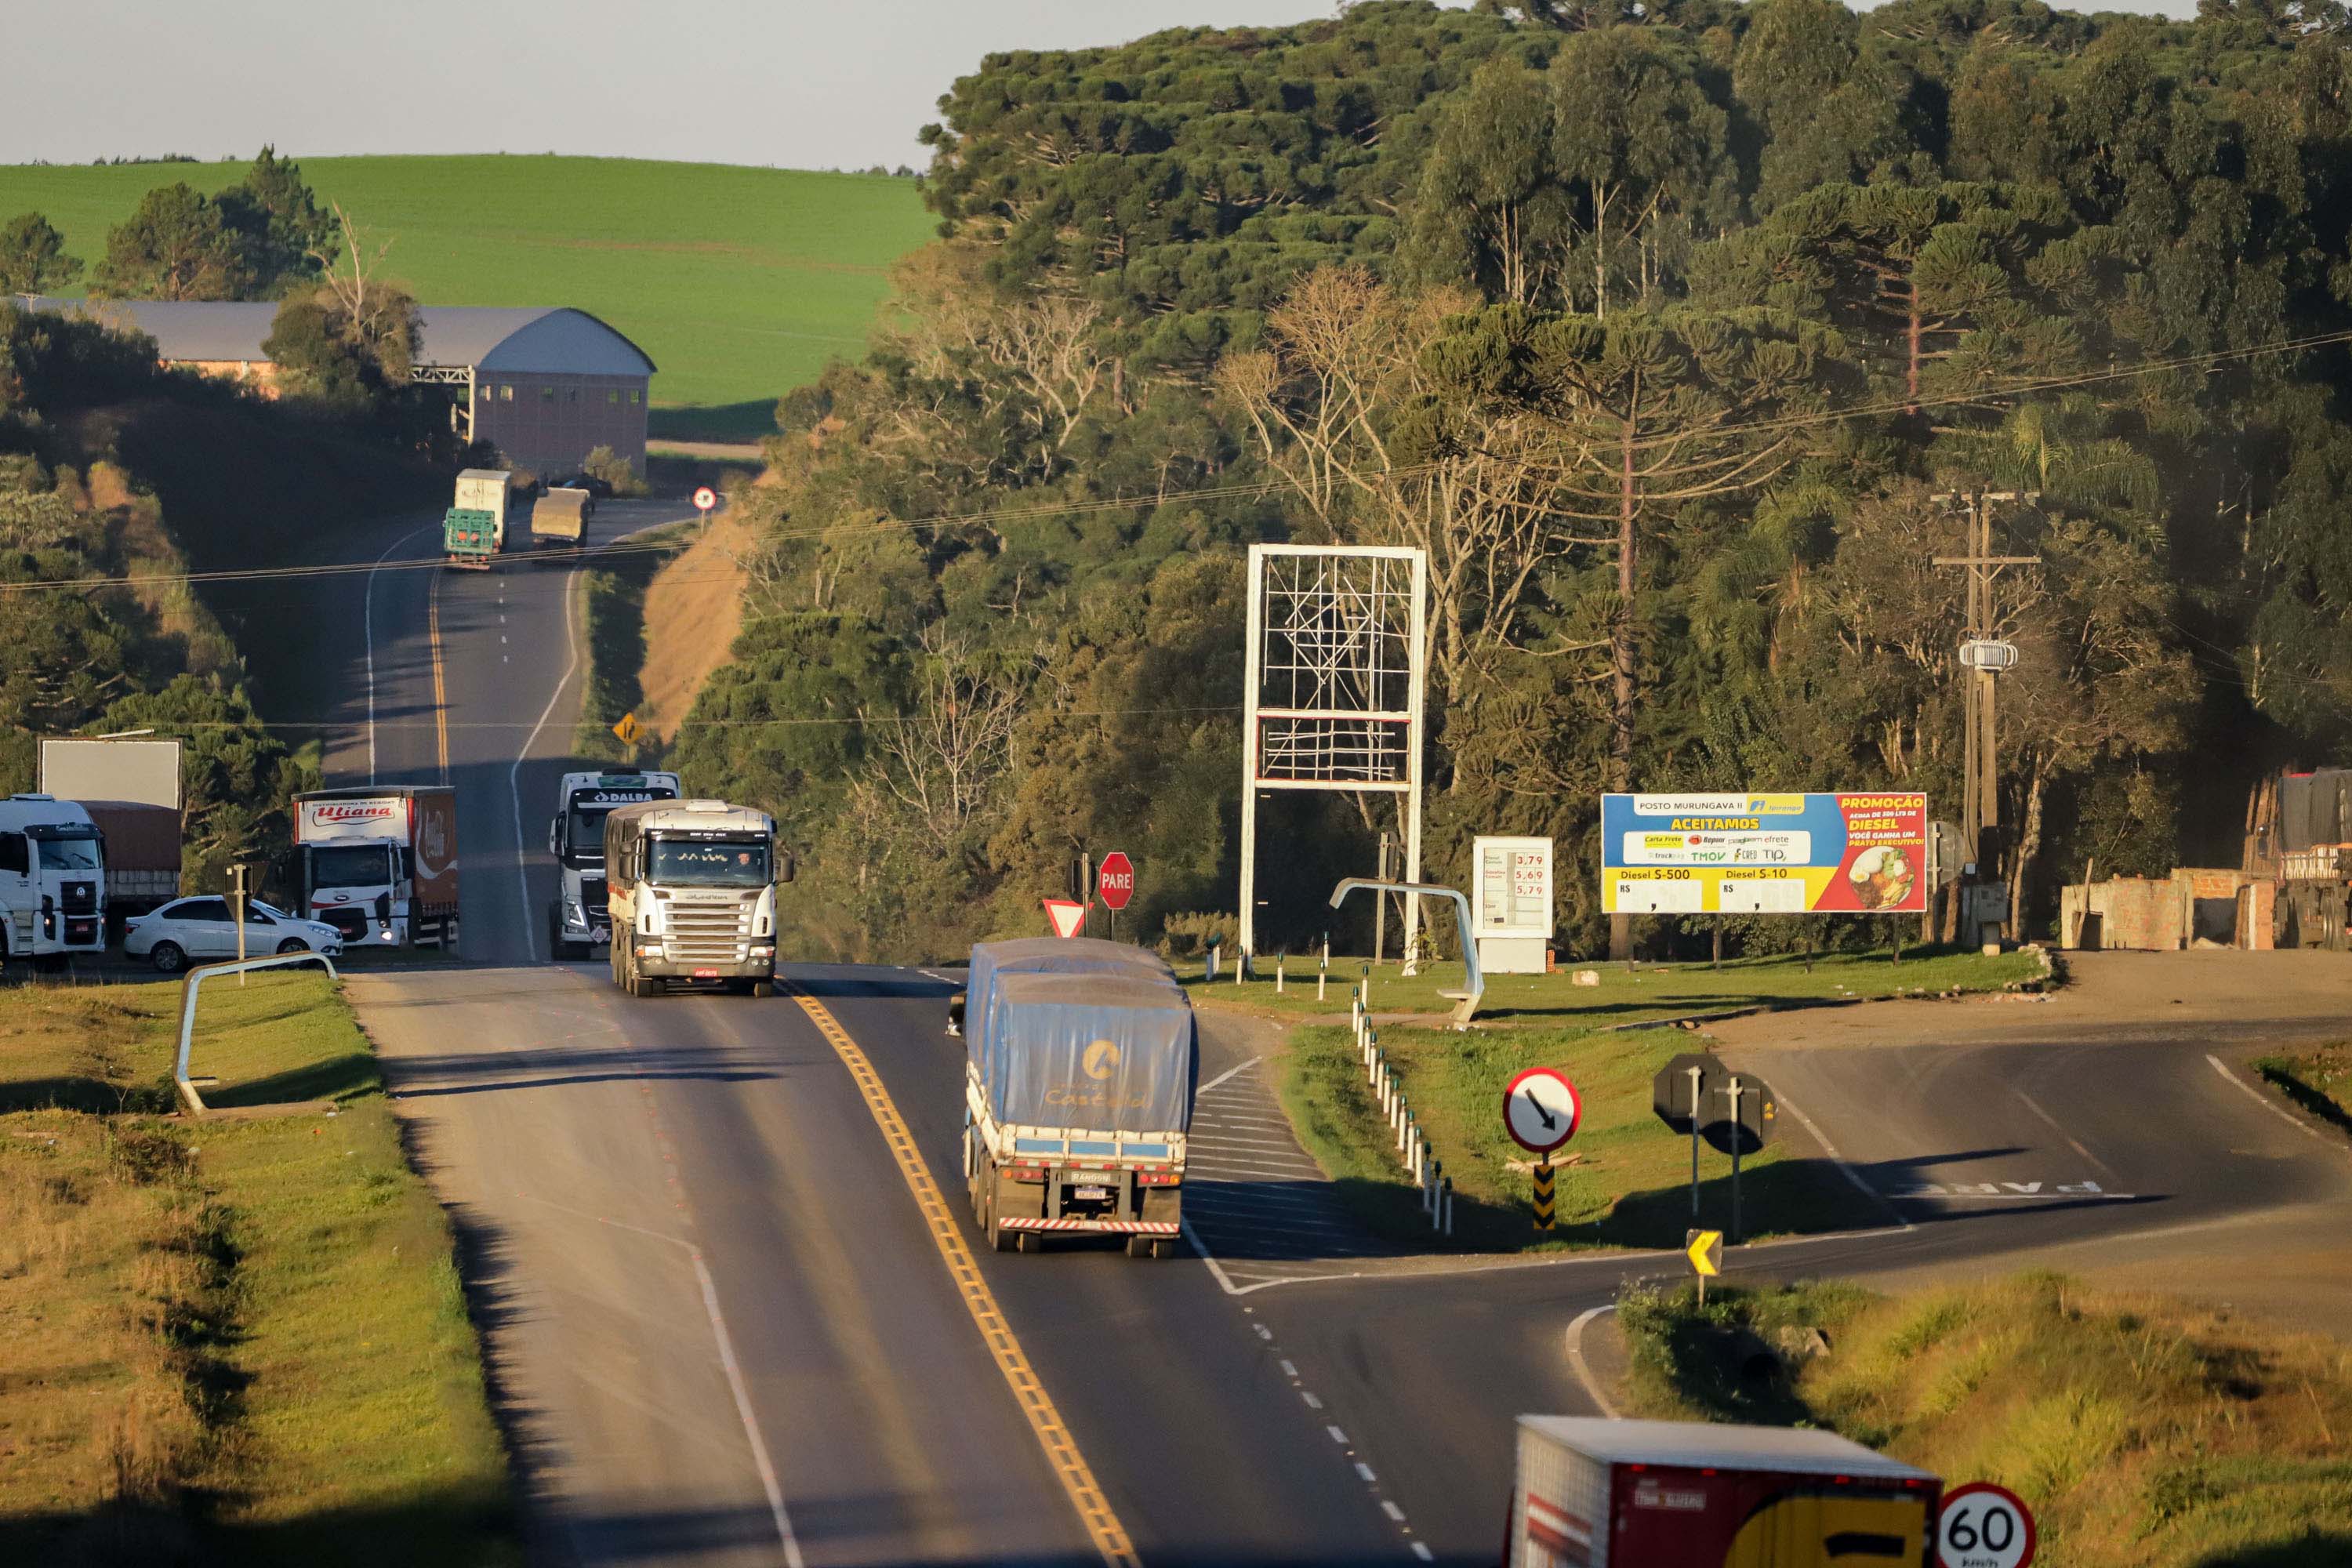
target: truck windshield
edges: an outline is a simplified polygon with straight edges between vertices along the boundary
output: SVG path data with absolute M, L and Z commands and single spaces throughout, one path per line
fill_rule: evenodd
M 313 887 L 327 888 L 373 887 L 386 885 L 394 880 L 390 870 L 390 847 L 383 845 L 313 847 L 310 851 L 310 880 Z
M 656 885 L 674 886 L 758 887 L 770 881 L 770 849 L 766 841 L 687 841 L 656 837 L 651 844 L 647 880 Z
M 36 827 L 28 835 L 37 848 L 41 868 L 50 870 L 95 870 L 100 868 L 100 844 L 93 829 L 53 829 L 47 832 Z

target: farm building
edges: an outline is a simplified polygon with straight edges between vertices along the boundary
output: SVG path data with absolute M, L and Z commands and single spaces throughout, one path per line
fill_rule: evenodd
M 656 367 L 634 342 L 597 318 L 575 309 L 423 306 L 415 381 L 451 388 L 453 426 L 460 434 L 494 443 L 510 461 L 545 475 L 569 473 L 596 446 L 607 446 L 644 472 L 650 377 Z M 276 369 L 262 347 L 272 330 L 277 305 L 265 302 L 89 300 L 29 296 L 23 300 L 31 310 L 85 314 L 152 337 L 163 363 L 247 383 L 267 396 L 275 386 Z

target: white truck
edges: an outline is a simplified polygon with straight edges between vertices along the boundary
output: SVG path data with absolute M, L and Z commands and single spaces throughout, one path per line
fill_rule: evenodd
M 611 962 L 613 983 L 636 997 L 649 997 L 674 987 L 722 987 L 756 997 L 772 994 L 777 939 L 776 885 L 793 879 L 793 857 L 776 851 L 774 820 L 764 812 L 716 800 L 656 801 L 615 807 L 604 817 L 604 853 L 612 930 Z
M 559 868 L 560 889 L 548 911 L 550 952 L 557 961 L 589 957 L 593 946 L 610 942 L 612 928 L 604 866 L 604 826 L 606 816 L 617 807 L 677 798 L 682 792 L 677 773 L 605 772 L 564 773 L 558 787 L 556 813 L 550 824 L 549 845 Z
M 510 469 L 461 469 L 456 479 L 454 508 L 490 513 L 492 521 L 492 552 L 502 552 L 507 549 L 509 527 L 519 521 L 528 497 L 524 487 Z
M 976 944 L 971 952 L 967 993 L 950 1002 L 950 1026 L 966 1043 L 964 1159 L 969 1197 L 978 1223 L 993 1250 L 1035 1251 L 1053 1237 L 1120 1238 L 1129 1257 L 1171 1257 L 1179 1243 L 1189 1128 L 1199 1069 L 1196 1026 L 1190 1002 L 1165 963 L 1141 949 L 1099 940 L 1040 938 Z
M 448 786 L 371 785 L 303 793 L 295 795 L 298 895 L 294 913 L 328 923 L 341 932 L 347 951 L 431 945 L 456 952 L 459 935 L 457 828 L 454 789 Z
M 41 794 L 19 794 L 0 801 L 0 958 L 28 957 L 40 963 L 61 963 L 74 953 L 97 954 L 104 950 L 106 894 L 102 835 L 81 805 Z

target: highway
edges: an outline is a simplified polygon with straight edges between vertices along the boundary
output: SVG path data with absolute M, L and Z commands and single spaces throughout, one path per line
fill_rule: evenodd
M 595 963 L 549 963 L 542 916 L 555 882 L 544 839 L 583 679 L 569 560 L 510 559 L 489 575 L 412 568 L 438 544 L 424 516 L 380 523 L 346 557 L 383 567 L 305 584 L 310 622 L 337 629 L 316 668 L 331 784 L 453 782 L 461 793 L 464 961 L 356 973 L 349 990 L 382 1054 L 425 1168 L 459 1223 L 467 1285 L 490 1349 L 496 1399 L 523 1466 L 533 1557 L 557 1563 L 1492 1563 L 1500 1535 L 1514 1413 L 1593 1411 L 1562 1344 L 1567 1323 L 1632 1274 L 1670 1272 L 1658 1256 L 1476 1268 L 1392 1258 L 1352 1235 L 1282 1130 L 1246 1027 L 1205 1016 L 1202 1073 L 1231 1173 L 1201 1185 L 1201 1235 L 1215 1263 L 1083 1251 L 1003 1257 L 982 1249 L 961 1195 L 961 1047 L 941 1030 L 952 972 L 794 964 L 787 996 L 626 999 Z M 1735 1271 L 1894 1273 L 2076 1244 L 2129 1227 L 2158 1233 L 2289 1206 L 2343 1215 L 2352 1160 L 2221 1076 L 2206 1041 L 1733 1049 L 1816 1122 L 1886 1211 L 1884 1231 L 1743 1249 Z M 593 525 L 596 543 L 679 515 L 660 502 L 609 503 Z

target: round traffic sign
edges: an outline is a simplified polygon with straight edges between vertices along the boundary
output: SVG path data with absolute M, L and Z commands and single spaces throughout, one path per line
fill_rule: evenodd
M 2025 1568 L 2034 1558 L 2038 1538 L 2030 1510 L 2018 1496 L 2005 1488 L 1990 1482 L 1974 1482 L 1946 1493 L 1938 1518 L 1937 1559 L 1940 1568 Z
M 693 501 L 698 510 L 707 512 L 713 509 L 717 503 L 717 495 L 711 488 L 706 486 L 698 488 L 693 496 Z
M 1134 891 L 1135 875 L 1130 860 L 1123 852 L 1112 851 L 1105 856 L 1098 868 L 1097 877 L 1097 891 L 1104 904 L 1113 911 L 1126 908 Z
M 1580 1097 L 1570 1079 L 1556 1068 L 1533 1067 L 1517 1074 L 1507 1088 L 1504 1099 L 1505 1127 L 1513 1140 L 1532 1152 L 1545 1153 L 1560 1147 L 1573 1136 L 1580 1117 Z

